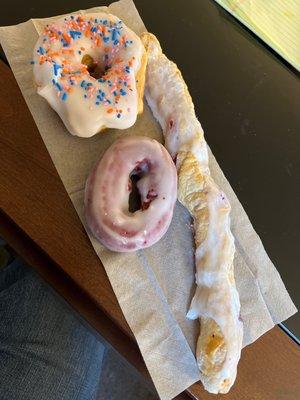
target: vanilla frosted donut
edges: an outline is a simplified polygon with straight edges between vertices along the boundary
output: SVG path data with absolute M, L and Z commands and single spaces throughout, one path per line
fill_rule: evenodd
M 131 136 L 119 139 L 107 150 L 102 158 L 92 171 L 86 183 L 85 198 L 85 216 L 87 224 L 96 238 L 109 249 L 120 252 L 127 252 L 151 246 L 159 240 L 166 232 L 170 224 L 177 195 L 177 175 L 175 166 L 168 152 L 162 145 L 153 139 L 140 136 Z M 141 209 L 132 213 L 128 210 L 129 196 L 132 189 L 132 185 L 130 177 L 133 173 L 141 178 L 136 184 L 141 198 Z
M 34 49 L 33 61 L 34 67 L 34 78 L 38 87 L 37 92 L 47 100 L 52 107 L 60 116 L 68 130 L 74 135 L 85 137 L 90 137 L 106 127 L 122 129 L 128 128 L 135 123 L 138 112 L 142 112 L 142 102 L 145 76 L 146 60 L 146 53 L 139 37 L 132 31 L 118 18 L 110 14 L 97 14 L 73 15 L 60 19 L 54 23 L 47 25 L 38 40 Z

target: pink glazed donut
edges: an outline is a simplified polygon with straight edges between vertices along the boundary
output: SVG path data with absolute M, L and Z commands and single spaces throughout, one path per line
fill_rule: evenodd
M 129 252 L 148 247 L 157 242 L 166 232 L 171 222 L 177 195 L 177 175 L 176 168 L 167 150 L 156 140 L 140 136 L 129 136 L 117 140 L 104 154 L 102 158 L 92 171 L 86 183 L 85 196 L 85 215 L 86 221 L 93 235 L 105 246 L 111 250 L 119 252 Z M 129 196 L 132 190 L 131 175 L 138 175 L 137 188 L 141 198 L 141 208 L 133 213 L 129 211 Z

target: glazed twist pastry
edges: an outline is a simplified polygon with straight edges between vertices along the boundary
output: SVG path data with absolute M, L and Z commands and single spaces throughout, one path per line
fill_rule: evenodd
M 194 220 L 196 275 L 197 288 L 187 316 L 192 319 L 200 318 L 201 325 L 199 338 L 197 344 L 196 356 L 200 371 L 201 380 L 206 390 L 212 393 L 226 393 L 234 383 L 242 346 L 243 326 L 240 317 L 240 302 L 234 279 L 233 262 L 235 248 L 233 237 L 230 230 L 230 205 L 225 195 L 214 182 L 209 171 L 207 147 L 201 126 L 196 117 L 192 100 L 181 74 L 176 65 L 163 54 L 158 41 L 152 34 L 145 33 L 142 39 L 148 54 L 145 94 L 148 103 L 155 117 L 159 122 L 164 133 L 165 145 L 176 163 L 178 174 L 178 199 L 188 209 Z

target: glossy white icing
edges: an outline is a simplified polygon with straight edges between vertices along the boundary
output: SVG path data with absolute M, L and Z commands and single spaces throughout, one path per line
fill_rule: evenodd
M 175 166 L 170 156 L 164 147 L 153 139 L 140 136 L 127 136 L 116 141 L 105 153 L 88 178 L 85 195 L 85 215 L 87 223 L 95 237 L 110 250 L 121 252 L 126 252 L 148 247 L 158 241 L 165 233 L 170 225 L 177 196 L 177 174 Z M 132 213 L 128 210 L 129 196 L 132 188 L 130 177 L 132 173 L 140 176 L 137 186 L 141 197 L 142 208 Z
M 165 139 L 165 146 L 176 161 L 179 177 L 179 184 L 178 193 L 179 199 L 187 208 L 194 218 L 194 224 L 196 247 L 195 257 L 196 265 L 196 277 L 197 289 L 187 316 L 192 319 L 201 318 L 201 331 L 198 342 L 197 351 L 197 358 L 204 387 L 212 393 L 226 393 L 235 381 L 238 363 L 241 353 L 243 333 L 243 325 L 239 317 L 240 313 L 240 303 L 233 276 L 234 240 L 230 230 L 230 205 L 224 193 L 220 190 L 211 177 L 209 169 L 207 147 L 201 126 L 195 115 L 194 106 L 186 85 L 176 65 L 167 58 L 162 52 L 158 41 L 152 34 L 146 34 L 143 39 L 148 53 L 145 94 L 149 106 L 162 127 Z M 225 343 L 225 348 L 217 352 L 218 346 L 208 346 L 218 335 L 220 344 Z M 215 324 L 211 324 L 212 319 L 217 325 L 217 331 Z
M 135 123 L 137 115 L 138 99 L 136 87 L 136 74 L 141 66 L 141 60 L 144 49 L 139 37 L 116 17 L 110 14 L 95 14 L 75 15 L 60 19 L 54 23 L 47 26 L 39 38 L 34 49 L 33 59 L 34 67 L 33 71 L 38 93 L 45 98 L 54 110 L 58 113 L 68 130 L 74 135 L 89 137 L 95 134 L 105 127 L 123 129 L 130 127 Z M 86 55 L 92 57 L 93 63 L 93 69 L 96 65 L 97 74 L 96 79 L 89 73 L 86 65 L 81 62 Z

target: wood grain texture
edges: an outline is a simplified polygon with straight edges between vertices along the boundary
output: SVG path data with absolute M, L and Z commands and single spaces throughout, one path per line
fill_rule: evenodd
M 0 139 L 0 207 L 3 224 L 2 233 L 8 240 L 41 274 L 48 281 L 109 341 L 143 373 L 147 374 L 131 332 L 123 316 L 102 265 L 95 253 L 58 175 L 10 70 L 1 61 L 0 68 Z M 236 385 L 228 395 L 214 396 L 205 392 L 199 383 L 194 385 L 187 390 L 189 396 L 196 399 L 265 400 L 294 400 L 300 392 L 300 366 L 299 349 L 286 334 L 276 327 L 243 352 Z M 121 330 L 116 337 L 114 330 Z M 182 400 L 186 395 L 177 397 Z

